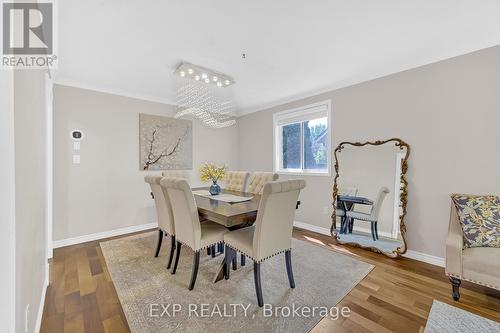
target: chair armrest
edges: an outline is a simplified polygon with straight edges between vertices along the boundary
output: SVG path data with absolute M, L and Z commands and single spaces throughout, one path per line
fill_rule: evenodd
M 463 237 L 462 230 L 458 216 L 456 207 L 452 201 L 451 208 L 449 226 L 448 235 L 446 241 L 446 248 L 445 252 L 446 260 L 446 266 L 445 270 L 447 275 L 450 275 L 461 278 L 462 274 L 462 264 L 463 242 Z

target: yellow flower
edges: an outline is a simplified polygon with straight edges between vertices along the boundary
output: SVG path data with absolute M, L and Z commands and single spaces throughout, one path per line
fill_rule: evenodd
M 212 163 L 206 162 L 200 167 L 200 179 L 204 182 L 211 181 L 216 182 L 224 178 L 226 174 L 227 166 L 225 165 L 219 167 Z

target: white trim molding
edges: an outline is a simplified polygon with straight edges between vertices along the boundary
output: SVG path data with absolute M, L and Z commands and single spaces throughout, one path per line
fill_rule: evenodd
M 407 250 L 407 252 L 402 256 L 404 257 L 424 262 L 434 265 L 442 267 L 445 267 L 445 258 L 435 256 L 415 251 L 411 250 Z
M 44 283 L 42 289 L 37 316 L 36 319 L 35 328 L 34 332 L 40 332 L 43 314 L 44 306 L 45 305 L 46 293 L 49 283 L 49 274 L 47 273 L 45 277 Z
M 112 237 L 118 236 L 141 231 L 157 228 L 159 223 L 155 222 L 135 226 L 131 226 L 112 230 L 91 234 L 80 236 L 59 240 L 53 240 L 53 248 L 58 248 L 97 240 Z
M 431 255 L 411 250 L 407 250 L 407 252 L 402 256 L 411 259 L 442 267 L 445 267 L 445 260 L 444 258 Z M 330 229 L 298 221 L 293 222 L 294 227 L 314 232 L 324 235 L 330 236 Z

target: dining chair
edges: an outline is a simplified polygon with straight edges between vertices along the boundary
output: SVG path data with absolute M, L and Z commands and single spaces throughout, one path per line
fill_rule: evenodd
M 192 290 L 195 284 L 199 266 L 200 256 L 200 251 L 209 247 L 213 249 L 215 245 L 222 243 L 224 235 L 228 230 L 223 226 L 211 221 L 200 223 L 197 206 L 191 189 L 187 181 L 181 178 L 163 178 L 160 182 L 161 186 L 167 191 L 171 204 L 173 214 L 176 233 L 176 255 L 173 268 L 171 273 L 175 274 L 179 261 L 181 250 L 181 246 L 184 245 L 189 248 L 194 252 L 193 264 L 191 278 L 188 289 Z
M 346 212 L 346 218 L 350 219 L 350 223 L 354 223 L 354 220 L 358 220 L 372 223 L 371 224 L 371 231 L 372 237 L 374 241 L 378 240 L 378 234 L 377 225 L 379 217 L 382 204 L 386 196 L 391 191 L 387 187 L 383 186 L 379 191 L 375 201 L 371 209 L 370 214 L 354 211 L 350 211 Z
M 261 263 L 267 259 L 281 253 L 285 252 L 285 261 L 290 288 L 295 288 L 295 284 L 293 276 L 291 260 L 292 238 L 293 223 L 295 215 L 296 206 L 300 191 L 305 187 L 305 180 L 288 180 L 286 181 L 275 181 L 266 183 L 264 186 L 255 224 L 252 226 L 243 228 L 228 232 L 224 236 L 224 240 L 226 248 L 225 265 L 224 263 L 225 275 L 225 279 L 229 279 L 230 275 L 230 263 L 232 263 L 238 251 L 252 259 L 254 263 L 254 280 L 256 291 L 257 299 L 259 307 L 263 307 L 263 300 L 261 279 L 260 272 Z
M 158 257 L 161 248 L 163 237 L 167 235 L 170 236 L 171 246 L 167 268 L 170 269 L 175 249 L 175 229 L 172 212 L 171 205 L 166 192 L 161 188 L 160 182 L 163 177 L 162 176 L 148 175 L 143 179 L 150 185 L 155 203 L 159 228 L 157 245 L 154 257 Z
M 249 183 L 248 188 L 248 192 L 250 193 L 257 194 L 261 194 L 262 191 L 264 186 L 267 182 L 274 181 L 278 180 L 279 176 L 277 173 L 269 172 L 254 172 L 251 177 Z
M 191 184 L 191 173 L 187 170 L 166 170 L 168 171 L 163 171 L 162 174 L 163 177 L 172 178 L 182 178 L 186 180 L 187 180 L 188 184 Z
M 244 192 L 246 191 L 246 187 L 249 176 L 250 173 L 245 171 L 228 171 L 224 180 L 224 189 L 233 191 Z
M 340 233 L 345 233 L 345 229 L 348 224 L 347 219 L 345 216 L 345 210 L 340 202 L 337 199 L 336 206 L 336 211 L 335 209 L 336 217 L 341 217 L 341 224 Z M 338 191 L 338 195 L 347 196 L 356 196 L 358 191 L 358 187 L 340 187 Z

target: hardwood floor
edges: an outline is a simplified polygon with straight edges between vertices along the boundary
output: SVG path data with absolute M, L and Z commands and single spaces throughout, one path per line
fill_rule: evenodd
M 451 298 L 451 287 L 442 268 L 413 260 L 404 258 L 396 260 L 358 248 L 336 245 L 331 237 L 297 229 L 293 231 L 295 238 L 308 241 L 354 257 L 375 265 L 374 269 L 339 303 L 338 307 L 347 306 L 351 311 L 350 317 L 333 320 L 327 317 L 320 321 L 311 332 L 422 332 L 424 328 L 433 299 L 448 303 L 484 317 L 500 322 L 500 292 L 487 288 L 464 282 L 461 288 L 461 302 L 454 302 Z M 50 264 L 50 284 L 47 291 L 41 329 L 42 333 L 73 332 L 97 333 L 102 332 L 130 332 L 127 322 L 105 263 L 98 241 L 56 249 Z M 318 283 L 336 283 L 325 278 Z

